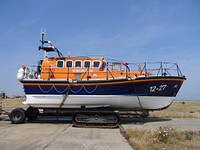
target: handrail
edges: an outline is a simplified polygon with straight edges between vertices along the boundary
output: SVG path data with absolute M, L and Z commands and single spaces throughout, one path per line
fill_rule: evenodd
M 177 63 L 163 62 L 145 62 L 141 63 L 129 63 L 129 66 L 123 66 L 126 68 L 117 71 L 124 74 L 120 77 L 129 78 L 130 73 L 134 74 L 133 73 L 139 75 L 135 77 L 141 76 L 171 76 L 184 77 Z M 110 77 L 114 79 L 118 77 L 119 77 L 119 73 L 117 77 L 115 74 L 116 70 L 113 71 L 112 68 L 112 63 L 107 62 L 106 65 L 105 70 L 101 72 L 102 71 L 94 71 L 89 67 L 83 72 L 77 72 L 79 75 L 80 73 L 80 78 L 77 80 L 81 80 L 85 79 L 85 76 L 87 73 L 87 78 L 86 78 L 88 81 L 91 77 L 90 75 L 92 71 L 93 74 L 98 74 L 104 76 L 107 81 Z M 54 78 L 54 76 L 59 75 L 66 74 L 66 77 L 67 81 L 68 81 L 71 74 L 75 74 L 77 73 L 69 70 L 71 69 L 68 67 L 67 66 L 66 71 L 60 72 L 54 72 L 51 67 L 47 68 L 42 68 L 47 71 L 42 73 L 44 74 L 48 74 L 48 80 Z M 31 66 L 34 67 L 38 67 L 36 66 Z M 134 78 L 132 75 L 131 78 Z M 132 68 L 132 70 L 129 69 Z
M 106 64 L 107 68 L 106 66 L 107 70 L 106 68 L 106 78 L 108 81 L 108 73 L 110 73 L 110 74 L 114 80 L 114 77 L 108 67 L 109 65 L 109 63 Z
M 144 73 L 148 74 L 148 72 L 152 72 L 152 75 L 159 76 L 173 76 L 184 77 L 184 76 L 181 71 L 177 63 L 165 62 L 144 62 L 142 63 L 128 63 L 134 66 L 133 67 L 133 68 L 137 68 L 136 66 L 140 65 L 143 66 L 140 72 L 146 72 Z

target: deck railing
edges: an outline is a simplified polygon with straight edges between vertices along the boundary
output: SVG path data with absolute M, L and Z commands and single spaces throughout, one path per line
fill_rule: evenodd
M 145 72 L 147 75 L 149 72 L 154 76 L 173 76 L 184 77 L 184 76 L 181 71 L 177 63 L 165 62 L 144 62 L 142 63 L 130 63 L 130 67 L 131 65 L 133 69 L 132 71 L 133 71 L 137 70 L 141 72 Z
M 139 73 L 139 76 L 171 76 L 184 77 L 177 63 L 165 62 L 145 62 L 141 63 L 129 63 L 129 65 L 122 65 L 124 63 L 119 63 L 121 64 L 120 70 L 117 70 L 123 72 L 123 76 L 121 77 L 129 78 L 129 72 L 135 72 Z M 85 68 L 85 71 L 80 73 L 80 75 L 79 80 L 88 79 L 88 80 L 91 79 L 91 73 L 95 73 L 101 75 L 99 74 L 104 74 L 104 76 L 107 80 L 110 79 L 114 79 L 120 76 L 114 76 L 113 65 L 113 63 L 117 64 L 115 63 L 117 62 L 110 62 L 106 64 L 106 65 L 103 72 L 91 72 L 91 68 Z M 69 80 L 69 76 L 72 74 L 75 74 L 75 72 L 70 72 L 70 69 L 68 68 L 67 67 L 65 72 L 53 72 L 50 67 L 46 73 L 49 75 L 48 79 L 52 79 L 51 75 L 53 74 L 56 75 L 61 75 L 65 74 L 67 80 Z M 38 66 L 33 66 L 36 67 Z

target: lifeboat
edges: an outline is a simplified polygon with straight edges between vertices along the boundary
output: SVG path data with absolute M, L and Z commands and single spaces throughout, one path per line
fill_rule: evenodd
M 24 65 L 18 70 L 17 79 L 22 83 L 26 97 L 26 101 L 22 102 L 30 107 L 26 111 L 18 108 L 13 110 L 10 117 L 12 123 L 20 123 L 24 122 L 26 118 L 30 119 L 36 119 L 38 115 L 40 115 L 39 109 L 43 109 L 43 113 L 58 113 L 62 114 L 70 112 L 73 117 L 73 123 L 78 126 L 81 125 L 88 125 L 116 126 L 119 122 L 119 118 L 120 112 L 141 112 L 142 116 L 148 116 L 148 111 L 161 110 L 170 106 L 177 94 L 182 84 L 186 78 L 182 74 L 177 63 L 162 62 L 150 63 L 133 63 L 123 62 L 112 59 L 110 60 L 103 57 L 74 57 L 70 56 L 64 57 L 61 52 L 57 49 L 51 41 L 44 40 L 44 31 L 42 35 L 41 45 L 38 50 L 44 50 L 44 58 L 38 61 L 36 68 L 32 69 Z M 47 55 L 52 52 L 58 54 L 52 58 Z M 18 113 L 20 117 L 16 117 L 17 112 Z

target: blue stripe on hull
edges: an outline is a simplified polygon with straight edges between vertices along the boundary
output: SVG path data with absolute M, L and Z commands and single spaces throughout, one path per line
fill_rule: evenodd
M 40 82 L 34 81 L 36 82 L 29 82 L 27 81 L 24 85 L 25 93 L 28 94 L 45 94 L 62 95 L 67 93 L 67 91 L 69 95 L 125 95 L 146 96 L 176 96 L 176 95 L 180 88 L 183 82 L 183 80 L 178 79 L 170 80 L 166 79 L 166 80 L 162 78 L 162 80 L 151 80 L 149 79 L 138 82 L 137 80 L 133 80 L 125 82 L 120 82 L 119 80 L 117 84 L 115 80 L 109 82 L 109 85 L 106 81 L 105 83 L 107 84 L 102 84 L 104 83 L 103 81 L 98 83 L 87 82 L 83 82 L 80 84 L 72 83 L 74 84 L 70 84 L 64 80 L 61 85 L 61 83 L 50 81 L 52 82 L 46 81 Z M 89 84 L 87 83 L 91 83 L 91 85 Z
M 69 89 L 69 93 L 67 94 L 76 95 L 114 95 L 119 95 L 130 94 L 134 94 L 135 92 L 133 86 L 129 84 L 130 85 L 117 85 L 113 86 L 113 85 L 102 86 L 98 85 L 94 86 L 83 86 L 85 85 L 77 86 L 67 86 L 69 85 L 63 86 L 57 86 L 55 83 L 54 85 L 46 86 L 41 85 L 31 86 L 24 86 L 25 92 L 27 94 L 45 94 L 43 93 L 50 94 L 65 94 Z

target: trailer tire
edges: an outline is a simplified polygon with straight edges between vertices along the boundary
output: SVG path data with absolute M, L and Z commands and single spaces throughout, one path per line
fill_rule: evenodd
M 39 112 L 38 108 L 35 108 L 30 106 L 30 108 L 29 106 L 26 110 L 26 116 L 28 119 L 29 120 L 34 120 L 38 117 L 39 113 Z
M 20 124 L 25 122 L 26 117 L 25 110 L 21 108 L 16 108 L 13 110 L 12 111 L 9 116 L 12 123 L 15 124 Z

